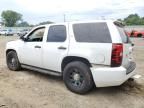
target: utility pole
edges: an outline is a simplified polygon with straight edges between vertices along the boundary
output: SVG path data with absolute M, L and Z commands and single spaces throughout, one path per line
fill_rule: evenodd
M 101 16 L 101 19 L 104 20 L 105 20 L 105 16 Z
M 64 22 L 66 22 L 66 15 L 64 13 Z
M 0 16 L 0 29 L 2 26 L 2 18 Z

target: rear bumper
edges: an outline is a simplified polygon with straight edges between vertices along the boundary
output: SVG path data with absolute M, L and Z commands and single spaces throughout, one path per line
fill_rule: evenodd
M 136 66 L 137 65 L 129 65 L 133 68 L 128 67 L 130 68 L 126 68 L 122 66 L 120 67 L 102 67 L 100 68 L 93 66 L 91 69 L 92 74 L 96 87 L 103 87 L 112 86 L 116 86 L 120 85 L 126 81 L 126 80 L 130 78 L 136 74 L 136 70 L 135 72 L 134 70 Z

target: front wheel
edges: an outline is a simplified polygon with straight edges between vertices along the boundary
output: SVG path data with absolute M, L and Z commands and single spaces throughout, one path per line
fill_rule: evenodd
M 91 73 L 91 72 L 88 66 L 82 62 L 78 61 L 74 61 L 76 62 L 72 62 L 68 64 L 65 68 L 63 72 L 63 79 L 67 88 L 73 92 L 81 94 L 87 93 L 88 91 L 92 89 L 93 85 L 94 85 L 93 80 Z
M 7 53 L 6 57 L 7 65 L 10 70 L 17 71 L 21 69 L 21 66 L 18 59 L 17 55 L 15 51 L 11 51 Z

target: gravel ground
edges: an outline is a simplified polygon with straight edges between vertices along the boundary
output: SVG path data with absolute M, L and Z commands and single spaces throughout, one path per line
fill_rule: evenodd
M 137 39 L 133 38 L 132 40 L 135 44 L 134 55 L 137 65 L 137 69 L 136 70 L 138 74 L 142 75 L 142 77 L 133 81 L 128 81 L 122 85 L 117 87 L 98 88 L 94 88 L 91 92 L 85 95 L 80 95 L 73 93 L 66 89 L 66 88 L 61 78 L 48 75 L 41 74 L 36 72 L 27 70 L 23 70 L 19 72 L 15 72 L 8 70 L 8 69 L 5 62 L 5 45 L 8 41 L 16 39 L 18 37 L 12 36 L 6 37 L 0 36 L 0 108 L 144 108 L 144 54 L 144 39 Z

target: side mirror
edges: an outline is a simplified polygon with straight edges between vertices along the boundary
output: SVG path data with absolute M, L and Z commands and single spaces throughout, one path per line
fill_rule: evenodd
M 24 41 L 28 40 L 23 36 L 21 36 L 20 39 Z

